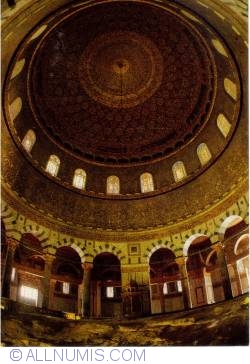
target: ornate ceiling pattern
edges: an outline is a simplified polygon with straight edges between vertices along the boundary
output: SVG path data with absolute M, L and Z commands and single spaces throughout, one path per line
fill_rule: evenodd
M 199 18 L 180 8 L 148 2 L 136 2 L 117 1 L 96 3 L 94 7 L 80 4 L 77 8 L 64 10 L 43 25 L 24 41 L 12 65 L 7 82 L 6 97 L 6 110 L 10 128 L 22 139 L 24 135 L 24 127 L 21 121 L 23 117 L 28 121 L 30 127 L 48 138 L 51 149 L 59 149 L 65 161 L 65 150 L 68 158 L 74 157 L 87 165 L 100 164 L 107 167 L 131 166 L 130 172 L 137 170 L 138 164 L 145 165 L 149 171 L 154 161 L 155 168 L 169 170 L 179 156 L 180 161 L 191 143 L 195 154 L 197 146 L 210 138 L 208 134 L 219 134 L 216 122 L 221 104 L 225 104 L 230 125 L 230 132 L 223 141 L 220 137 L 212 142 L 217 144 L 212 151 L 213 158 L 207 165 L 198 166 L 188 173 L 192 178 L 210 165 L 228 144 L 238 120 L 240 105 L 240 91 L 237 67 L 226 45 L 207 23 L 205 27 Z M 232 101 L 227 94 L 223 85 L 223 79 L 229 78 L 235 90 L 236 98 Z M 14 96 L 12 88 L 18 98 L 22 94 L 23 109 L 13 116 L 12 107 Z M 171 189 L 171 182 L 156 183 L 155 193 Z M 90 190 L 95 192 L 96 196 L 101 192 L 90 186 Z M 14 77 L 17 71 L 22 65 L 21 74 Z M 133 196 L 133 188 L 125 193 Z M 43 169 L 44 162 L 37 160 Z M 101 24 L 98 19 L 106 19 Z
M 71 16 L 67 15 L 45 36 L 39 44 L 30 66 L 31 80 L 29 85 L 32 108 L 37 118 L 54 139 L 60 140 L 61 144 L 67 144 L 71 150 L 78 150 L 83 157 L 105 161 L 125 162 L 140 161 L 166 155 L 176 150 L 193 137 L 206 121 L 213 103 L 215 89 L 214 80 L 216 73 L 211 53 L 200 34 L 177 13 L 149 4 L 134 3 L 128 7 L 127 3 L 114 2 L 88 8 L 84 8 Z M 101 24 L 99 19 L 106 19 Z
M 246 178 L 247 159 L 242 150 L 247 148 L 247 108 L 245 99 L 247 64 L 247 37 L 242 24 L 224 7 L 220 9 L 216 0 L 212 2 L 215 8 L 203 5 L 207 2 L 166 1 L 113 1 L 78 2 L 72 6 L 68 4 L 43 20 L 26 35 L 14 53 L 4 79 L 4 119 L 6 123 L 3 128 L 4 143 L 2 164 L 4 187 L 9 193 L 19 197 L 45 221 L 51 217 L 69 226 L 69 230 L 94 228 L 113 231 L 142 231 L 168 226 L 193 218 L 202 211 L 210 211 L 219 206 L 219 211 L 233 203 L 233 194 L 243 195 Z M 86 189 L 78 189 L 71 185 L 74 173 L 79 167 L 86 172 Z M 116 195 L 106 195 L 106 181 L 109 176 L 118 176 L 120 183 L 120 193 Z M 61 161 L 58 176 L 52 176 L 45 171 L 50 155 L 56 155 Z M 140 176 L 144 173 L 152 174 L 154 190 L 143 194 L 140 188 Z M 175 181 L 172 170 L 173 164 L 182 161 L 187 174 L 184 180 Z M 35 140 L 32 150 L 26 151 L 22 142 L 28 130 L 35 132 Z M 201 144 L 208 146 L 209 157 L 204 164 L 199 161 L 197 150 Z

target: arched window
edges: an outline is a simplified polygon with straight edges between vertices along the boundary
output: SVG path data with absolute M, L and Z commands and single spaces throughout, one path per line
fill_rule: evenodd
M 231 125 L 228 120 L 224 115 L 225 114 L 219 114 L 217 118 L 217 125 L 220 131 L 225 138 L 226 138 L 230 131 L 231 127 Z
M 152 175 L 149 173 L 143 173 L 140 177 L 141 192 L 144 193 L 145 193 L 149 192 L 154 191 L 154 184 Z
M 27 152 L 31 152 L 32 149 L 36 141 L 36 136 L 33 130 L 29 129 L 24 137 L 22 141 L 22 144 L 24 148 Z
M 237 101 L 237 88 L 235 83 L 229 79 L 227 78 L 225 78 L 224 81 L 224 88 L 226 92 L 233 100 Z
M 109 176 L 107 179 L 107 194 L 119 194 L 120 192 L 120 182 L 118 177 L 116 176 Z
M 48 163 L 47 161 L 46 171 L 52 175 L 53 176 L 57 176 L 59 170 L 60 164 L 60 159 L 55 155 L 51 155 L 49 158 Z
M 28 41 L 30 42 L 31 41 L 37 38 L 44 32 L 47 27 L 47 24 L 45 24 L 43 25 L 36 30 Z
M 80 169 L 76 169 L 74 174 L 73 181 L 73 186 L 79 189 L 85 189 L 86 181 L 86 172 L 84 170 Z
M 23 59 L 18 60 L 15 65 L 11 75 L 11 80 L 13 79 L 20 74 L 23 69 L 23 68 L 25 64 L 25 58 L 21 58 Z
M 173 175 L 176 183 L 184 179 L 187 175 L 185 167 L 183 162 L 181 161 L 177 161 L 172 167 Z
M 226 57 L 228 57 L 227 53 L 222 43 L 217 39 L 212 39 L 212 43 L 215 48 L 217 51 L 217 52 Z
M 15 119 L 18 115 L 22 109 L 22 99 L 19 97 L 17 97 L 9 106 L 10 115 L 12 120 L 16 120 Z
M 206 164 L 212 157 L 211 153 L 208 147 L 205 143 L 201 143 L 197 148 L 197 154 L 199 159 L 202 166 Z

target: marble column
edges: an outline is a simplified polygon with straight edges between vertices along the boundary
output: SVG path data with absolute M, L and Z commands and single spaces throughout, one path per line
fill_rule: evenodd
M 49 309 L 50 307 L 50 280 L 51 276 L 52 264 L 55 258 L 55 256 L 48 254 L 46 254 L 45 257 L 45 267 L 44 271 L 43 288 L 43 302 L 42 307 L 45 309 Z
M 188 275 L 186 266 L 186 262 L 187 258 L 183 256 L 176 259 L 177 264 L 178 264 L 181 277 L 182 290 L 183 300 L 184 309 L 186 310 L 192 307 L 191 294 L 189 286 Z
M 163 291 L 164 283 L 159 283 L 158 286 L 159 291 L 160 299 L 161 312 L 164 313 L 165 311 L 165 297 Z
M 231 264 L 234 274 L 234 277 L 233 278 L 235 282 L 237 289 L 237 291 L 236 296 L 240 296 L 238 295 L 242 294 L 242 290 L 240 282 L 240 277 L 237 266 L 237 261 L 236 261 L 232 263 Z
M 15 251 L 19 243 L 18 241 L 12 238 L 6 238 L 7 246 L 7 251 L 5 265 L 5 269 L 3 279 L 2 296 L 5 297 L 10 298 L 10 293 L 11 277 L 14 260 L 14 257 Z
M 237 287 L 237 296 L 242 294 L 242 290 L 240 281 L 240 277 L 237 266 L 237 262 L 236 260 L 233 264 L 232 262 L 232 267 L 234 271 L 235 276 L 235 280 Z
M 220 269 L 221 275 L 222 284 L 224 292 L 225 299 L 229 299 L 233 298 L 232 290 L 231 285 L 226 259 L 225 252 L 223 245 L 220 241 L 219 243 L 216 244 L 215 248 L 217 255 L 217 263 Z
M 83 294 L 83 283 L 82 283 L 78 285 L 77 299 L 76 306 L 76 311 L 77 315 L 82 316 L 83 314 L 82 310 L 83 308 L 82 300 Z
M 91 272 L 93 267 L 93 263 L 87 262 L 86 262 L 82 265 L 84 273 L 83 276 L 83 294 L 82 299 L 83 307 L 82 311 L 83 313 L 83 317 L 88 318 L 90 315 L 91 306 L 90 299 L 90 292 L 91 276 Z

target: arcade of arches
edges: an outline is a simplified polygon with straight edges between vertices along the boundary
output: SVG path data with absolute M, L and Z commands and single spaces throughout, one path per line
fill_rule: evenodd
M 247 1 L 212 0 L 191 1 L 119 0 L 77 1 L 70 0 L 40 1 L 20 0 L 14 8 L 4 4 L 2 39 L 3 46 L 2 65 L 2 158 L 1 293 L 8 311 L 31 310 L 36 312 L 78 318 L 134 318 L 186 310 L 230 300 L 249 291 L 248 181 L 247 86 Z
M 31 305 L 58 314 L 58 311 L 72 313 L 85 317 L 138 317 L 156 313 L 172 312 L 210 304 L 232 298 L 248 292 L 249 282 L 249 239 L 247 225 L 238 215 L 226 219 L 222 225 L 224 231 L 219 242 L 212 243 L 208 236 L 201 234 L 195 234 L 185 241 L 182 256 L 176 256 L 173 250 L 162 245 L 153 249 L 148 255 L 148 263 L 134 266 L 124 265 L 116 254 L 109 252 L 100 252 L 86 262 L 72 246 L 63 246 L 57 248 L 54 255 L 48 253 L 44 254 L 40 241 L 30 233 L 24 233 L 19 241 L 4 236 L 4 227 L 2 227 L 2 246 L 3 296 L 8 297 L 14 301 Z

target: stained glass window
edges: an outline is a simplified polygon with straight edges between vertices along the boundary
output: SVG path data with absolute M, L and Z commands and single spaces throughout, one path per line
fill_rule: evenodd
M 47 169 L 45 170 L 53 176 L 57 176 L 59 170 L 60 164 L 60 159 L 55 155 L 51 155 L 49 158 L 46 168 Z
M 116 176 L 109 176 L 107 179 L 107 194 L 119 194 L 120 192 L 120 182 L 118 177 Z

